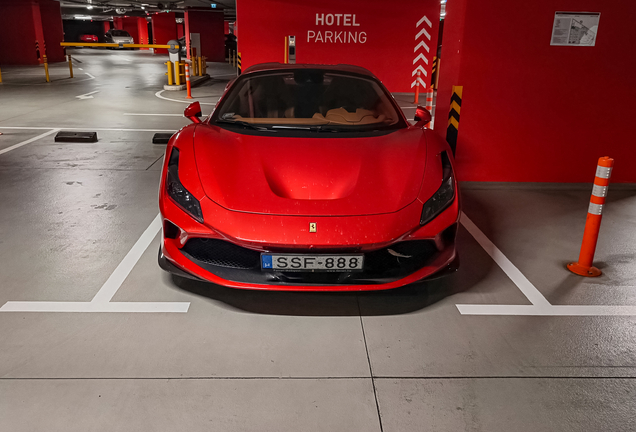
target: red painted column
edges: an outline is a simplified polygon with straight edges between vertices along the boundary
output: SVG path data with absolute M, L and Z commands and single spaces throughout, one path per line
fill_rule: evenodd
M 138 17 L 140 18 L 137 18 L 137 33 L 139 38 L 139 42 L 137 43 L 144 44 L 149 44 L 149 40 L 147 22 L 145 18 Z M 149 50 L 149 48 L 139 48 L 142 50 Z
M 42 57 L 46 52 L 49 62 L 64 61 L 63 50 L 58 44 L 63 41 L 62 23 L 59 3 L 52 0 L 26 0 L 20 1 L 0 0 L 0 41 L 0 63 L 4 65 L 35 65 L 42 62 Z
M 167 44 L 168 41 L 177 39 L 177 33 L 176 22 L 174 13 L 157 13 L 152 16 L 152 21 L 153 43 L 158 44 Z M 155 53 L 162 54 L 167 54 L 167 49 L 155 49 Z
M 65 50 L 60 45 L 64 38 L 64 34 L 61 13 L 60 3 L 52 0 L 39 0 L 41 23 L 43 32 L 43 36 L 46 44 L 46 51 L 49 63 L 54 62 L 61 62 L 66 60 L 65 55 Z
M 186 56 L 189 60 L 190 58 L 191 51 L 190 48 L 190 34 L 189 15 L 187 10 L 184 14 L 184 29 L 185 35 L 184 33 L 186 44 Z
M 201 53 L 196 55 L 201 55 L 206 56 L 208 61 L 221 62 L 225 60 L 225 43 L 224 22 L 223 13 L 218 11 L 198 10 L 189 10 L 185 12 L 187 25 L 186 30 L 188 38 L 190 33 L 200 33 Z
M 35 45 L 36 55 L 39 63 L 41 64 L 44 62 L 43 58 L 46 54 L 46 44 L 44 38 L 44 34 L 41 17 L 39 3 L 31 3 L 31 9 L 33 24 L 35 32 Z
M 0 0 L 0 38 L 3 42 L 0 46 L 0 65 L 21 65 L 38 64 L 34 42 L 36 38 L 33 20 L 32 16 L 31 3 L 27 2 L 19 2 L 4 0 Z
M 108 32 L 111 28 L 111 23 L 108 21 L 104 21 L 103 23 L 104 29 L 104 33 Z

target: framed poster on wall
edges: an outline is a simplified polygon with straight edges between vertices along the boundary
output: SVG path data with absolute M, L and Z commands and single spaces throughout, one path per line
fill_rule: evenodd
M 592 12 L 555 12 L 551 41 L 550 45 L 557 46 L 594 46 L 596 41 L 600 17 L 600 13 Z

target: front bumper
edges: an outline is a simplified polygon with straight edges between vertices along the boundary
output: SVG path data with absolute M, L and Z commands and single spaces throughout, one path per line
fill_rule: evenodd
M 233 212 L 220 208 L 215 209 L 226 214 L 208 218 L 216 221 L 214 229 L 193 220 L 169 199 L 164 199 L 162 205 L 164 220 L 164 235 L 166 223 L 178 226 L 182 235 L 163 236 L 159 262 L 164 270 L 185 277 L 202 280 L 229 287 L 244 289 L 291 291 L 355 291 L 392 289 L 456 270 L 457 256 L 455 245 L 459 205 L 457 200 L 429 224 L 403 232 L 399 228 L 401 219 L 417 220 L 421 206 L 409 206 L 395 214 L 360 217 L 328 217 L 324 218 L 269 216 Z M 282 252 L 304 254 L 337 253 L 365 253 L 365 269 L 361 272 L 328 273 L 260 271 L 260 252 Z M 274 242 L 272 236 L 282 227 L 287 234 L 307 225 L 310 220 L 319 222 L 317 226 L 339 231 L 340 244 L 309 244 L 305 241 L 290 241 L 289 237 L 283 236 L 286 241 Z M 219 252 L 220 256 L 237 256 L 240 262 L 228 262 L 191 246 L 203 242 L 227 248 Z M 241 233 L 241 239 L 223 235 L 219 228 L 225 228 L 228 223 L 233 226 L 254 227 L 247 230 L 233 230 Z M 415 259 L 403 259 L 387 252 L 390 248 L 400 255 L 410 255 Z M 209 202 L 203 209 L 207 218 L 210 213 Z

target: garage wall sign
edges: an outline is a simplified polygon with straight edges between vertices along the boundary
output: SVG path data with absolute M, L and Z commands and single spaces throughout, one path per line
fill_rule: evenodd
M 361 25 L 356 20 L 356 14 L 328 13 L 316 13 L 316 30 L 307 30 L 307 42 L 320 43 L 367 43 L 367 33 L 364 31 L 356 31 L 359 29 L 347 29 L 347 27 L 358 27 Z
M 268 0 L 239 0 L 237 4 L 237 21 L 241 23 L 241 33 L 238 39 L 238 49 L 243 55 L 243 69 L 259 63 L 274 62 L 284 62 L 286 50 L 284 44 L 285 36 L 296 35 L 296 63 L 337 64 L 350 64 L 370 69 L 392 92 L 413 92 L 419 71 L 421 80 L 420 86 L 430 86 L 433 57 L 436 53 L 440 14 L 440 0 L 403 0 L 398 7 L 387 7 L 386 2 L 378 0 L 323 0 L 318 2 Z
M 414 54 L 413 64 L 415 67 L 412 72 L 412 77 L 417 77 L 417 73 L 419 70 L 422 74 L 411 83 L 411 87 L 415 86 L 419 80 L 421 86 L 426 87 L 426 83 L 423 81 L 422 76 L 427 77 L 427 68 L 423 67 L 423 65 L 428 65 L 429 61 L 428 57 L 430 52 L 430 48 L 428 44 L 430 44 L 431 38 L 430 32 L 432 28 L 432 22 L 424 15 L 416 24 L 416 30 Z
M 595 46 L 600 18 L 600 13 L 594 12 L 556 12 L 553 25 L 551 41 L 550 45 L 557 46 Z

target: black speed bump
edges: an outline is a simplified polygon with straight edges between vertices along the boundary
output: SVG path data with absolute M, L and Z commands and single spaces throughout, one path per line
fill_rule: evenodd
M 170 133 L 155 133 L 153 137 L 152 142 L 154 144 L 167 144 L 172 136 L 174 134 Z
M 452 86 L 451 104 L 450 105 L 449 116 L 446 139 L 450 146 L 454 154 L 455 154 L 458 136 L 458 132 L 462 99 L 463 86 Z
M 54 141 L 57 142 L 86 142 L 91 143 L 98 142 L 97 132 L 77 132 L 65 131 L 61 131 L 56 134 Z

